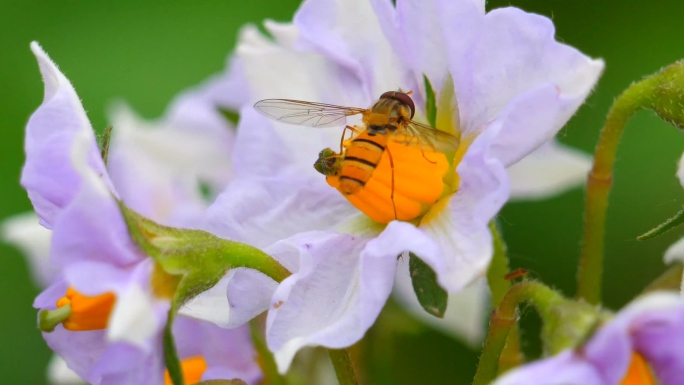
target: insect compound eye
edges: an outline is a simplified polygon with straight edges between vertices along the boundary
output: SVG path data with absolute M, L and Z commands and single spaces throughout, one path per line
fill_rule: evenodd
M 411 113 L 410 118 L 412 119 L 415 113 L 415 105 L 413 101 L 409 95 L 405 93 L 396 91 L 388 91 L 381 95 L 380 99 L 386 98 L 393 99 L 399 101 L 403 103 L 409 107 Z

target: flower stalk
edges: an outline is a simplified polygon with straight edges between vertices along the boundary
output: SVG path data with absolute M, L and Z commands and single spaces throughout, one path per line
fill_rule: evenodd
M 349 349 L 328 349 L 329 354 L 338 379 L 339 385 L 358 385 L 359 383 L 354 367 Z
M 659 72 L 639 82 L 633 84 L 617 98 L 610 110 L 595 151 L 593 167 L 588 177 L 584 219 L 584 231 L 578 275 L 578 288 L 577 297 L 585 300 L 591 304 L 599 304 L 601 296 L 606 213 L 609 195 L 613 180 L 613 169 L 617 148 L 626 123 L 640 109 L 651 109 L 661 118 L 679 128 L 684 127 L 684 110 L 681 105 L 684 98 L 684 62 L 678 62 L 665 68 Z
M 509 260 L 507 254 L 507 250 L 499 229 L 495 221 L 491 221 L 489 225 L 493 240 L 494 254 L 487 273 L 487 279 L 490 290 L 493 310 L 497 308 L 511 287 L 511 282 L 503 277 L 509 272 Z M 509 369 L 516 367 L 524 363 L 524 357 L 520 349 L 520 335 L 518 326 L 515 323 L 511 328 L 504 343 L 503 349 L 500 356 L 498 366 L 499 373 L 502 373 Z M 493 322 L 505 322 L 500 320 L 493 320 Z
M 511 331 L 518 321 L 518 314 L 517 307 L 524 302 L 531 302 L 545 321 L 549 318 L 553 306 L 567 301 L 558 293 L 538 282 L 529 281 L 513 285 L 502 299 L 500 305 L 492 312 L 488 333 L 472 385 L 487 385 L 499 374 L 499 360 Z

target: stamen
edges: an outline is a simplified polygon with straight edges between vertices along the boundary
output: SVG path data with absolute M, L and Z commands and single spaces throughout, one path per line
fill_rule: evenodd
M 647 363 L 641 355 L 637 353 L 634 353 L 628 370 L 620 385 L 656 385 L 657 382 Z
M 187 358 L 181 361 L 181 366 L 183 373 L 184 382 L 187 384 L 195 384 L 200 382 L 202 376 L 207 369 L 207 365 L 205 359 L 201 356 L 192 356 L 194 357 Z M 168 371 L 165 371 L 164 376 L 165 380 L 164 385 L 174 385 L 169 375 Z

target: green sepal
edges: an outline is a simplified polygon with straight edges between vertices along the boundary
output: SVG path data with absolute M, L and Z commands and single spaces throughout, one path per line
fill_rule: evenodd
M 222 116 L 231 123 L 236 128 L 238 124 L 240 119 L 240 115 L 238 111 L 236 111 L 224 108 L 220 108 L 218 109 Z
M 641 241 L 653 238 L 657 236 L 661 235 L 670 230 L 684 223 L 684 209 L 682 209 L 673 217 L 668 219 L 656 227 L 641 235 L 637 237 L 637 240 Z
M 434 316 L 439 318 L 443 318 L 447 306 L 448 294 L 437 282 L 437 278 L 436 274 L 432 268 L 414 254 L 409 252 L 409 269 L 413 287 L 419 302 L 425 311 Z
M 424 82 L 426 94 L 426 117 L 431 127 L 437 127 L 437 113 L 436 98 L 434 90 L 429 80 L 426 75 L 423 75 Z
M 646 107 L 651 109 L 662 119 L 680 129 L 684 129 L 684 61 L 678 61 L 662 69 L 658 72 L 642 81 L 654 87 L 647 91 L 647 98 L 648 102 Z
M 119 206 L 132 238 L 145 253 L 155 260 L 161 271 L 159 282 L 174 286 L 170 292 L 175 292 L 174 303 L 179 307 L 195 296 L 211 288 L 231 269 L 242 267 L 257 270 L 279 282 L 291 274 L 277 261 L 257 248 L 244 244 L 220 238 L 205 231 L 174 228 L 157 224 L 128 208 L 120 201 Z M 169 292 L 168 288 L 162 286 L 161 291 Z

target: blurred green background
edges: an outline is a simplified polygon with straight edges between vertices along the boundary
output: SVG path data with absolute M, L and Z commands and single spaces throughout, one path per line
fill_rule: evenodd
M 20 2 L 0 1 L 0 182 L 1 186 L 0 219 L 29 210 L 30 204 L 18 182 L 23 156 L 23 128 L 30 114 L 42 101 L 42 79 L 27 45 L 37 39 L 74 85 L 96 130 L 106 126 L 105 109 L 109 101 L 123 98 L 145 117 L 158 117 L 174 94 L 222 69 L 227 53 L 233 48 L 238 29 L 244 24 L 270 18 L 283 21 L 290 20 L 299 3 L 295 0 L 205 1 L 169 1 L 65 2 L 28 0 Z M 592 56 L 606 59 L 606 72 L 588 102 L 560 135 L 563 142 L 591 152 L 605 115 L 613 99 L 632 82 L 684 56 L 684 22 L 684 2 L 658 0 L 629 2 L 622 0 L 488 1 L 488 8 L 512 5 L 551 17 L 556 25 L 558 38 Z M 634 238 L 675 213 L 682 206 L 682 189 L 675 177 L 676 163 L 684 147 L 681 134 L 648 112 L 642 112 L 630 122 L 619 151 L 609 213 L 604 303 L 613 309 L 623 305 L 663 270 L 662 255 L 667 246 L 684 233 L 682 228 L 648 242 L 637 242 Z M 514 267 L 524 267 L 566 293 L 574 294 L 584 194 L 580 188 L 546 201 L 508 204 L 500 217 Z M 0 379 L 6 384 L 43 384 L 49 352 L 35 326 L 36 312 L 30 305 L 38 290 L 30 280 L 26 263 L 18 251 L 1 244 L 0 290 L 3 300 L 0 321 Z M 374 364 L 369 374 L 373 384 L 432 384 L 448 378 L 448 383 L 470 383 L 477 354 L 436 332 L 423 330 L 409 334 L 393 334 L 394 355 Z

